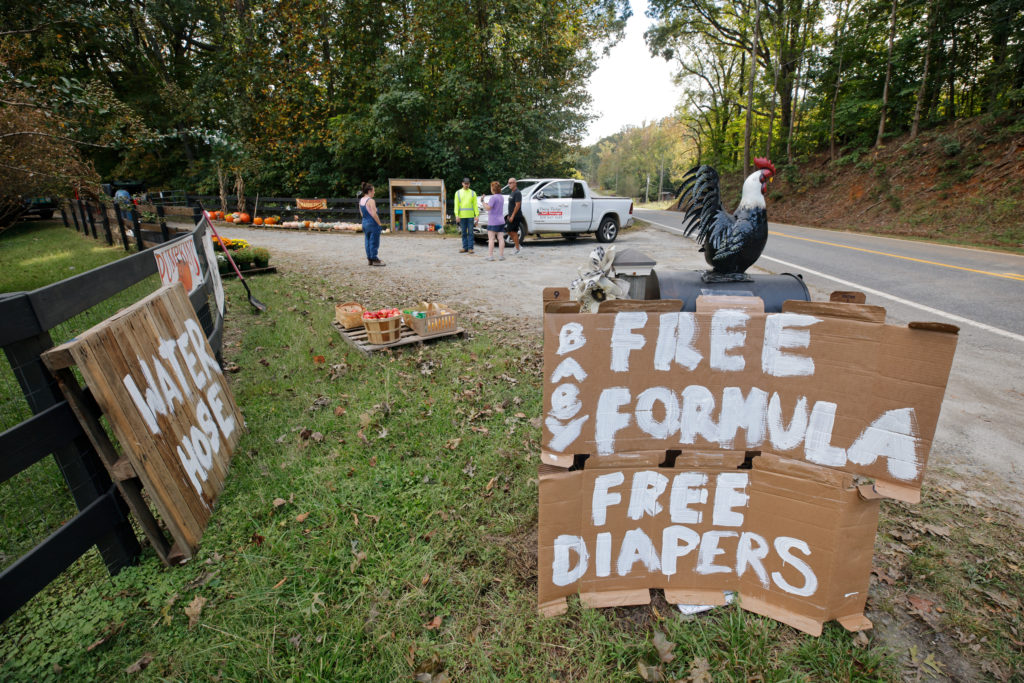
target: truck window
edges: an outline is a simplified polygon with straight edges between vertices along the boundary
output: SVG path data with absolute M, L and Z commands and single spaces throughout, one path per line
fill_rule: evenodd
M 582 182 L 574 182 L 573 184 L 572 199 L 585 199 L 585 195 Z
M 558 182 L 553 182 L 543 188 L 544 195 L 548 198 L 570 198 L 572 195 L 572 181 L 556 181 Z

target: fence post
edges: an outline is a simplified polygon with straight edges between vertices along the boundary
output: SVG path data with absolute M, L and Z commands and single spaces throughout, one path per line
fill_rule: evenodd
M 202 219 L 203 215 L 203 210 L 199 206 L 195 206 L 192 211 L 193 225 L 198 224 L 201 219 Z
M 88 236 L 88 224 L 86 218 L 85 213 L 82 206 L 82 200 L 78 198 L 75 202 L 79 215 L 81 222 L 83 235 L 84 234 Z
M 101 220 L 105 233 L 106 240 L 109 246 L 113 246 L 113 239 L 109 219 L 106 208 L 102 202 L 100 202 L 99 206 L 101 213 Z
M 161 204 L 156 206 L 156 210 L 161 231 L 162 241 L 166 242 L 170 240 L 169 231 L 166 224 L 164 206 Z
M 87 216 L 89 224 L 90 225 L 93 238 L 98 238 L 95 219 L 93 215 L 92 207 L 89 201 L 84 201 L 84 210 Z
M 4 350 L 31 410 L 36 414 L 64 400 L 55 381 L 40 359 L 40 354 L 54 346 L 49 332 L 44 331 L 36 335 L 6 346 Z M 83 509 L 110 489 L 112 483 L 107 472 L 87 437 L 83 433 L 71 443 L 56 449 L 53 455 L 79 509 Z M 114 529 L 96 544 L 111 575 L 133 563 L 141 549 L 127 516 L 126 506 L 119 497 L 123 518 Z
M 74 209 L 73 203 L 69 199 L 67 202 L 69 212 L 74 222 L 74 226 L 76 231 L 80 232 L 79 221 Z
M 59 210 L 60 210 L 64 226 L 66 227 L 70 227 L 68 219 L 62 202 L 59 206 Z
M 114 210 L 120 232 L 122 242 L 125 252 L 130 251 L 126 230 L 122 214 L 122 208 L 114 204 Z
M 145 248 L 143 244 L 142 230 L 141 230 L 137 207 L 132 204 L 131 211 L 131 216 L 137 243 L 137 250 L 141 252 Z

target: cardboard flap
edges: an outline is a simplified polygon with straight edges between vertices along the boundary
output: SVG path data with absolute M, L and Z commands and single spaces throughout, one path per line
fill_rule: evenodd
M 863 292 L 855 291 L 833 291 L 830 295 L 830 301 L 840 303 L 864 304 L 866 301 L 866 297 Z
M 557 301 L 566 301 L 570 300 L 570 295 L 568 287 L 548 287 L 543 289 L 542 296 L 542 302 Z
M 746 456 L 745 451 L 722 451 L 718 452 L 698 451 L 684 451 L 675 457 L 673 469 L 707 468 L 712 467 L 719 469 L 735 469 L 744 463 Z
M 563 470 L 567 469 L 573 465 L 574 461 L 574 454 L 557 454 L 542 450 L 540 457 L 542 464 L 554 467 Z
M 764 314 L 764 303 L 761 298 L 752 296 L 722 295 L 702 295 L 697 297 L 695 304 L 695 308 L 698 313 L 706 313 L 721 309 L 739 309 L 751 314 Z
M 588 607 L 594 608 L 628 606 L 643 605 L 650 603 L 650 589 L 636 589 L 634 590 L 615 590 L 596 592 L 580 592 L 581 603 Z
M 783 303 L 782 309 L 783 313 L 795 313 L 825 317 L 846 319 L 870 323 L 884 323 L 886 318 L 886 311 L 884 307 L 852 303 L 820 302 L 813 302 L 794 300 L 788 300 Z
M 684 302 L 680 300 L 669 299 L 655 300 L 646 300 L 615 299 L 606 301 L 600 303 L 598 310 L 601 313 L 606 313 L 622 311 L 673 312 L 677 312 L 682 310 Z
M 544 313 L 579 313 L 581 307 L 579 302 L 567 300 L 565 301 L 552 301 L 544 303 Z
M 850 488 L 853 482 L 852 475 L 811 463 L 781 457 L 775 454 L 767 452 L 763 452 L 752 460 L 753 470 L 773 472 L 789 476 L 797 477 L 843 489 Z
M 908 328 L 922 330 L 939 332 L 943 333 L 958 334 L 960 329 L 958 326 L 950 324 L 935 322 L 923 322 L 916 321 L 908 323 Z

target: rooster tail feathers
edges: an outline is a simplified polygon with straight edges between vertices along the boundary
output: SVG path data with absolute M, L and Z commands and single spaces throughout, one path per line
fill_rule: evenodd
M 719 177 L 715 169 L 707 165 L 698 165 L 684 175 L 678 207 L 684 212 L 683 223 L 683 232 L 687 236 L 697 233 L 695 240 L 701 245 L 705 244 L 714 228 L 717 215 L 722 208 L 720 198 Z

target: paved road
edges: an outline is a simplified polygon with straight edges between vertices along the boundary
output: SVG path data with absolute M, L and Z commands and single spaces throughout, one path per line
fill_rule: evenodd
M 1024 489 L 1024 362 L 1024 256 L 996 252 L 771 223 L 767 247 L 754 270 L 802 273 L 815 300 L 827 300 L 828 293 L 839 288 L 866 292 L 868 303 L 886 307 L 888 321 L 895 324 L 919 321 L 949 322 L 961 327 L 960 340 L 932 453 L 933 465 L 947 468 L 954 473 L 996 474 L 996 481 L 1019 491 Z M 681 216 L 678 212 L 635 210 L 636 217 L 667 232 L 679 235 L 679 244 L 695 251 L 697 245 L 680 235 Z
M 770 238 L 758 265 L 772 272 L 796 272 L 825 289 L 855 289 L 884 300 L 872 302 L 889 307 L 894 303 L 929 315 L 929 319 L 946 320 L 964 328 L 969 327 L 1024 342 L 1024 256 L 977 249 L 770 223 Z M 681 218 L 678 212 L 636 210 L 636 216 L 668 231 L 680 233 Z

